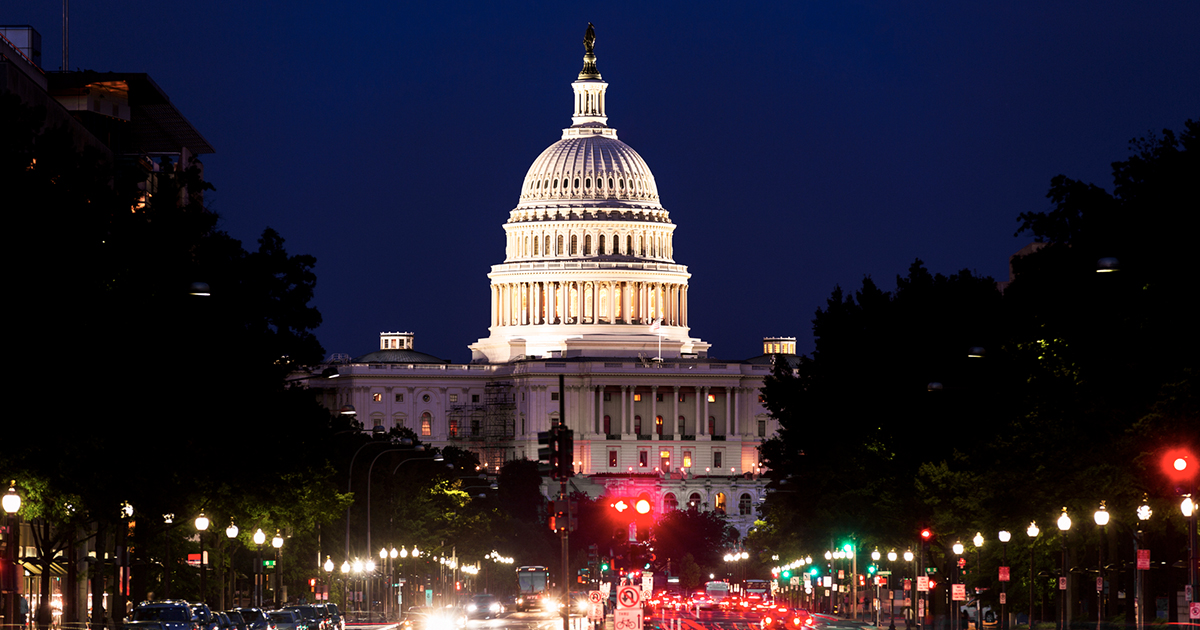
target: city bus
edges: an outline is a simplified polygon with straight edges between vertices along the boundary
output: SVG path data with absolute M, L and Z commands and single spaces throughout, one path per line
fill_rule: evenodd
M 549 572 L 547 566 L 521 566 L 516 569 L 519 588 L 520 593 L 516 601 L 516 607 L 518 611 L 523 612 L 533 609 L 552 610 L 553 606 L 549 592 Z
M 743 595 L 743 604 L 748 608 L 752 608 L 758 606 L 771 604 L 771 596 L 770 581 L 762 579 L 745 579 L 742 583 Z

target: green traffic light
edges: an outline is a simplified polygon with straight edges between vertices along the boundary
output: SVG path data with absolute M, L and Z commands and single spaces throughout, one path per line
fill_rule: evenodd
M 791 571 L 790 570 L 786 570 L 781 573 L 782 577 L 786 579 L 790 579 L 791 575 Z
M 814 567 L 809 571 L 810 575 L 814 576 L 819 575 L 819 569 L 815 567 Z
M 869 573 L 873 575 L 876 572 L 877 568 L 875 565 L 870 565 L 868 568 Z
M 607 571 L 609 570 L 609 566 L 606 562 L 605 564 L 601 564 L 600 567 L 601 571 Z

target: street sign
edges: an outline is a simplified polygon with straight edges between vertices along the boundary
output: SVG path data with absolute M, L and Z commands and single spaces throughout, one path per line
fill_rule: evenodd
M 598 602 L 592 602 L 589 606 L 589 610 L 588 619 L 594 621 L 599 621 L 603 620 L 603 605 Z
M 1001 566 L 999 569 L 999 581 L 1004 582 L 1010 581 L 1010 567 L 1005 566 Z
M 966 584 L 952 584 L 952 601 L 966 601 Z
M 594 604 L 598 604 L 602 602 L 603 598 L 602 592 L 597 590 L 595 591 L 589 591 L 589 601 Z
M 1137 552 L 1137 570 L 1150 570 L 1150 549 L 1139 549 Z
M 1063 591 L 1067 590 L 1067 579 L 1064 575 L 1058 578 L 1058 589 Z
M 1097 592 L 1103 592 L 1104 578 L 1102 577 L 1096 577 L 1096 586 Z
M 790 585 L 797 586 L 800 584 L 800 580 L 799 576 L 792 576 L 790 579 Z
M 929 591 L 929 581 L 928 576 L 917 576 L 917 591 L 921 592 L 925 592 Z
M 1003 605 L 1007 604 L 1006 597 L 1006 593 L 1002 591 L 999 595 L 999 601 L 1001 605 Z
M 642 630 L 643 626 L 642 613 L 641 608 L 627 609 L 618 608 L 615 612 L 614 617 L 614 630 Z
M 882 576 L 889 576 L 893 573 L 889 570 L 885 571 L 879 571 L 875 574 Z
M 1200 619 L 1200 603 L 1196 602 L 1191 602 L 1189 608 L 1189 619 Z
M 617 597 L 618 609 L 640 608 L 641 596 L 642 595 L 641 588 L 637 586 L 622 586 L 618 588 Z

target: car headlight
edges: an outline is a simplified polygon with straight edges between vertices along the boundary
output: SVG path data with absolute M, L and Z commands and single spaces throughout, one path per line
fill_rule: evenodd
M 469 604 L 467 608 L 468 612 L 474 612 L 477 608 L 475 604 Z
M 492 612 L 499 612 L 501 607 L 499 603 L 493 603 L 489 606 L 489 610 Z

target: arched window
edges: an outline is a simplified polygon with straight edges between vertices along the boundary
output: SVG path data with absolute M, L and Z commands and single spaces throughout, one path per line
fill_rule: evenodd
M 715 511 L 721 514 L 726 514 L 726 495 L 723 493 L 717 493 L 714 499 L 714 511 Z
M 612 189 L 614 186 L 614 182 L 613 178 L 610 177 L 608 180 L 608 189 Z
M 687 508 L 689 510 L 695 511 L 700 509 L 701 497 L 700 493 L 693 493 L 689 496 Z
M 663 415 L 657 415 L 655 421 L 655 430 L 656 434 L 661 436 L 663 433 Z
M 578 235 L 572 235 L 570 242 L 570 255 L 576 255 L 578 252 Z
M 563 253 L 564 240 L 562 235 L 557 235 L 557 244 L 556 251 L 557 255 L 562 255 Z
M 551 240 L 549 235 L 544 235 L 544 242 L 543 253 L 548 256 L 551 252 Z
M 715 435 L 716 427 L 716 420 L 714 416 L 710 416 L 708 420 L 708 431 L 709 435 Z
M 432 418 L 430 412 L 424 412 L 421 416 L 421 436 L 432 436 Z
M 633 246 L 634 242 L 634 238 L 631 234 L 627 237 L 626 252 L 627 255 L 634 255 L 634 248 Z
M 663 511 L 666 512 L 673 511 L 678 509 L 678 501 L 676 497 L 673 493 L 665 493 L 663 500 Z
M 556 189 L 558 188 L 558 183 L 557 179 L 555 180 L 554 181 L 553 188 Z
M 619 180 L 618 181 L 619 187 L 622 192 L 625 188 L 625 183 L 623 179 Z
M 606 253 L 605 246 L 606 244 L 605 239 L 605 235 L 601 234 L 598 241 L 598 254 L 603 255 Z
M 751 514 L 752 508 L 752 499 L 749 493 L 743 493 L 739 499 L 738 507 L 739 515 L 745 516 Z
M 639 435 L 642 434 L 642 420 L 640 415 L 635 415 L 634 420 L 634 433 Z
M 585 188 L 590 190 L 591 186 L 591 181 L 593 181 L 589 178 L 585 178 Z
M 680 415 L 678 418 L 678 429 L 677 434 L 681 435 L 685 434 L 686 421 L 684 416 Z
M 591 255 L 591 241 L 592 239 L 590 234 L 585 236 L 584 241 L 584 248 L 583 255 L 587 256 Z
M 534 256 L 538 255 L 539 251 L 539 238 L 535 235 L 532 240 L 533 248 L 532 252 Z
M 564 190 L 568 188 L 569 186 L 570 181 L 568 178 L 564 178 L 562 182 L 562 186 Z
M 603 433 L 607 435 L 612 435 L 611 424 L 611 418 L 608 414 L 603 417 Z
M 448 421 L 448 435 L 450 438 L 454 438 L 458 437 L 459 431 L 459 420 L 455 417 L 451 417 Z
M 574 182 L 574 188 L 578 189 L 580 186 L 580 179 L 575 177 Z
M 646 254 L 646 245 L 644 236 L 639 235 L 638 240 L 638 249 L 639 255 L 644 257 Z

